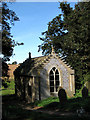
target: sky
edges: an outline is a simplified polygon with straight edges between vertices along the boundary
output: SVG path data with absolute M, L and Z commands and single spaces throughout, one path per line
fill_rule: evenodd
M 29 55 L 28 53 L 31 52 L 31 56 L 32 58 L 35 57 L 42 56 L 42 52 L 38 52 L 38 45 L 39 45 L 43 42 L 38 38 L 41 37 L 45 37 L 41 35 L 41 33 L 47 30 L 48 26 L 47 24 L 55 17 L 60 14 L 61 14 L 61 10 L 57 7 L 59 7 L 59 2 L 15 2 L 13 3 L 8 3 L 8 5 L 9 9 L 13 10 L 17 15 L 19 17 L 20 21 L 15 22 L 15 25 L 11 27 L 11 32 L 13 36 L 13 39 L 18 42 L 23 42 L 24 44 L 25 45 L 17 46 L 15 47 L 13 53 L 16 54 L 10 57 L 10 61 L 7 63 L 13 63 L 11 62 L 17 61 L 17 63 L 21 63 L 30 56 Z M 75 2 L 71 2 L 73 3 L 70 3 L 73 8 L 74 6 Z

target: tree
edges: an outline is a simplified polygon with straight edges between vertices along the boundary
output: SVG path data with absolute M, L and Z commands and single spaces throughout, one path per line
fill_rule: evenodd
M 62 10 L 63 14 L 60 14 L 54 18 L 51 22 L 49 22 L 48 26 L 48 30 L 42 33 L 45 37 L 41 38 L 40 39 L 44 42 L 40 45 L 39 46 L 39 51 L 42 50 L 45 55 L 49 53 L 50 53 L 51 49 L 51 45 L 53 45 L 55 49 L 56 52 L 68 63 L 75 69 L 76 84 L 76 88 L 81 88 L 79 87 L 85 83 L 84 79 L 85 80 L 90 79 L 86 77 L 89 72 L 90 62 L 90 48 L 89 46 L 90 42 L 89 40 L 90 36 L 89 32 L 90 22 L 90 2 L 81 2 L 75 5 L 75 9 L 72 9 L 70 6 L 70 4 L 67 4 L 65 1 L 64 3 L 60 3 L 60 9 Z M 61 19 L 61 16 L 63 16 L 63 19 Z
M 13 50 L 16 45 L 23 45 L 23 43 L 16 43 L 14 39 L 13 41 L 13 36 L 12 36 L 10 31 L 11 29 L 11 25 L 15 25 L 14 24 L 15 21 L 19 21 L 19 17 L 17 17 L 16 13 L 8 8 L 7 4 L 4 2 L 2 2 L 2 21 L 0 21 L 0 23 L 2 26 L 2 32 L 1 30 L 2 34 L 2 56 L 3 54 L 2 63 L 2 75 L 5 75 L 3 71 L 7 70 L 5 71 L 7 71 L 8 66 L 6 67 L 5 68 L 6 64 L 5 62 L 11 60 L 10 59 L 10 58 L 13 54 Z M 5 66 L 4 64 L 5 63 Z

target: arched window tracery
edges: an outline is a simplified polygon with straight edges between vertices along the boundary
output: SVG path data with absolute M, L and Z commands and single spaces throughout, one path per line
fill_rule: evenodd
M 60 84 L 59 77 L 59 72 L 57 68 L 53 67 L 50 72 L 49 75 L 50 88 L 50 92 L 58 92 L 58 88 Z

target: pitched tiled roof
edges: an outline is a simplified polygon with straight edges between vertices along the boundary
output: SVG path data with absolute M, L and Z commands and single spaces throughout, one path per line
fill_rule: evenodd
M 46 56 L 37 57 L 33 58 L 29 58 L 24 61 L 14 72 L 15 76 L 16 74 L 19 75 L 26 75 L 31 76 L 31 72 L 33 71 L 37 71 L 43 67 L 48 61 L 49 63 L 49 61 L 52 57 L 56 57 L 62 61 L 66 66 L 68 66 L 68 68 L 70 68 L 72 70 L 70 66 L 67 65 L 63 60 L 63 59 L 53 52 L 53 53 L 50 54 Z
M 47 56 L 40 56 L 42 57 L 38 57 L 29 59 L 29 58 L 24 61 L 14 72 L 14 74 L 27 75 L 31 75 L 31 71 L 33 71 L 35 69 L 39 69 L 40 68 L 42 63 L 44 60 L 44 58 L 45 60 Z

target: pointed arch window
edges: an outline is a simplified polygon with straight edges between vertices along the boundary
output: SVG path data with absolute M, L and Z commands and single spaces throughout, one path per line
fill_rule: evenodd
M 58 69 L 57 69 L 54 67 L 53 67 L 50 72 L 49 74 L 50 88 L 50 92 L 57 92 L 58 91 L 59 83 L 60 85 L 59 77 L 59 73 Z

